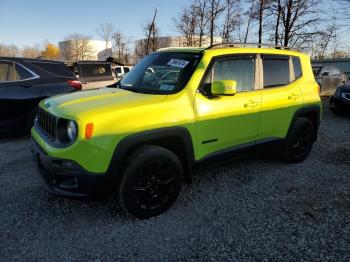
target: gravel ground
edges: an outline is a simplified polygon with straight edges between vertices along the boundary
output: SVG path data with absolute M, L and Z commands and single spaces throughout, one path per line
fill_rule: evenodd
M 350 261 L 350 117 L 335 117 L 325 108 L 318 140 L 310 156 L 305 162 L 295 165 L 286 164 L 268 156 L 254 156 L 240 161 L 220 163 L 215 166 L 204 167 L 196 171 L 194 183 L 184 187 L 180 198 L 170 210 L 161 216 L 147 220 L 137 220 L 126 215 L 119 206 L 111 201 L 91 202 L 63 199 L 47 193 L 31 162 L 29 137 L 9 137 L 0 139 L 0 260 L 5 261 L 47 261 L 140 261 L 231 260 L 269 260 Z

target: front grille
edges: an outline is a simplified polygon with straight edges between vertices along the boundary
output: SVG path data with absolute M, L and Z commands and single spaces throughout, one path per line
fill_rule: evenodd
M 55 141 L 56 137 L 56 128 L 57 118 L 53 115 L 43 109 L 39 107 L 38 112 L 38 117 L 37 124 L 40 130 L 49 140 L 54 141 Z

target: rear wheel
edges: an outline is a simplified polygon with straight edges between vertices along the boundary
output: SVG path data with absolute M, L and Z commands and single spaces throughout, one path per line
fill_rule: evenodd
M 315 128 L 311 120 L 307 118 L 301 117 L 296 119 L 291 130 L 290 131 L 286 139 L 285 144 L 281 151 L 281 155 L 283 159 L 291 163 L 298 163 L 304 161 L 308 156 L 311 150 L 315 140 Z
M 340 114 L 340 110 L 337 105 L 332 98 L 329 103 L 329 109 L 335 114 Z
M 132 153 L 127 161 L 127 165 L 123 173 L 119 188 L 119 202 L 123 209 L 130 214 L 138 218 L 147 218 L 159 215 L 168 209 L 176 200 L 181 190 L 183 179 L 183 170 L 182 165 L 178 157 L 172 152 L 164 148 L 157 146 L 143 146 Z

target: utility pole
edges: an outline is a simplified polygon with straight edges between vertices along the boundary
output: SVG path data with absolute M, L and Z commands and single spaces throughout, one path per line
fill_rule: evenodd
M 152 22 L 150 26 L 147 40 L 146 53 L 147 56 L 149 53 L 149 43 L 152 32 L 154 29 L 154 25 L 157 13 L 157 9 L 155 9 L 155 11 Z

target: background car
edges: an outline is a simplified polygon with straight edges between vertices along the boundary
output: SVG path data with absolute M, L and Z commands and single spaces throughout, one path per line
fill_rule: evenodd
M 120 80 L 134 67 L 130 66 L 115 66 L 114 68 L 114 72 L 117 79 L 118 80 Z
M 108 86 L 115 83 L 115 78 L 113 74 L 110 62 L 100 61 L 80 61 L 72 64 L 69 67 L 74 73 L 78 79 L 82 82 L 82 90 L 95 89 Z
M 341 114 L 341 113 L 345 114 L 349 114 L 350 112 L 350 84 L 348 85 L 344 85 L 340 86 L 337 88 L 335 93 L 331 96 L 330 100 L 329 107 L 332 112 L 336 114 Z
M 316 80 L 320 86 L 321 95 L 322 94 L 329 94 L 334 92 L 337 87 L 345 83 L 346 81 L 346 75 L 337 68 L 333 66 L 317 65 L 317 64 L 312 67 L 314 75 Z
M 82 86 L 80 82 L 76 79 L 74 75 L 63 62 L 34 59 L 0 57 L 0 131 L 17 129 L 22 127 L 29 129 L 33 124 L 34 119 L 39 101 L 51 96 L 81 90 Z

